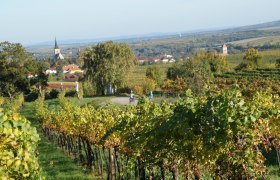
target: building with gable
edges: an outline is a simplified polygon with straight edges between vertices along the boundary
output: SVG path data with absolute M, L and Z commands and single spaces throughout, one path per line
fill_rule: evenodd
M 78 66 L 74 64 L 69 64 L 71 65 L 63 66 L 62 69 L 63 73 L 66 73 L 73 74 L 77 72 L 79 73 L 83 73 L 83 70 L 80 69 L 79 66 Z
M 222 55 L 224 56 L 228 55 L 228 49 L 226 43 L 224 43 L 222 47 Z
M 54 61 L 56 62 L 61 59 L 64 59 L 63 55 L 61 53 L 60 48 L 59 48 L 55 37 L 55 41 L 54 54 Z

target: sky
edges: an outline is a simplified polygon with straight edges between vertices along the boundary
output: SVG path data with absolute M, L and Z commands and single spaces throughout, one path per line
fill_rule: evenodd
M 182 32 L 207 29 L 216 29 L 249 25 L 273 21 L 280 20 L 280 15 L 279 10 L 280 4 L 280 0 L 0 0 L 0 41 L 6 41 L 22 43 L 24 45 L 36 44 L 41 42 L 52 41 L 55 37 L 59 40 L 78 39 L 90 39 L 149 34 L 152 33 L 165 33 Z

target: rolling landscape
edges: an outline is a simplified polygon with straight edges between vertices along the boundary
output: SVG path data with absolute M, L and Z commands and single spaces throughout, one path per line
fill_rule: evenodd
M 93 45 L 99 42 L 104 42 L 108 40 L 113 40 L 117 42 L 125 42 L 131 45 L 132 48 L 137 56 L 160 56 L 166 54 L 172 54 L 179 58 L 193 55 L 203 50 L 208 51 L 216 50 L 217 52 L 221 52 L 221 47 L 223 43 L 227 43 L 229 46 L 229 54 L 234 54 L 241 53 L 246 49 L 254 47 L 262 50 L 275 49 L 280 48 L 280 21 L 271 22 L 254 25 L 218 30 L 203 30 L 191 32 L 169 33 L 167 35 L 157 34 L 156 33 L 148 36 L 142 35 L 135 37 L 128 37 L 124 38 L 120 37 L 109 39 L 83 40 L 63 40 L 59 42 L 61 48 L 66 57 L 77 57 L 78 50 L 86 48 L 88 46 Z M 52 58 L 53 54 L 53 40 L 42 44 L 26 46 L 26 49 L 36 57 L 39 58 Z
M 96 179 L 119 180 L 220 180 L 226 179 L 247 180 L 280 180 L 280 25 L 279 8 L 280 4 L 278 0 L 233 0 L 182 1 L 144 0 L 132 2 L 128 0 L 110 1 L 84 0 L 35 1 L 1 1 L 0 12 L 1 31 L 0 36 L 0 179 L 7 180 L 19 179 L 44 180 L 83 180 Z

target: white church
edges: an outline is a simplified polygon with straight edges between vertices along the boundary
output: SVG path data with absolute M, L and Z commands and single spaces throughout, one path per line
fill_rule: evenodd
M 55 37 L 55 41 L 54 54 L 54 61 L 56 62 L 61 59 L 64 59 L 63 55 L 61 53 L 57 43 L 56 39 Z

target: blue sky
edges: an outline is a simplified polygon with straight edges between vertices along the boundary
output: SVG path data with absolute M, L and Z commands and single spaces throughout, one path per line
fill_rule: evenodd
M 52 41 L 56 35 L 58 40 L 77 39 L 90 39 L 121 36 L 136 35 L 164 32 L 179 32 L 195 30 L 241 26 L 277 20 L 280 20 L 280 15 L 279 10 L 280 4 L 280 0 L 0 0 L 0 41 L 8 41 L 26 44 L 48 41 Z

